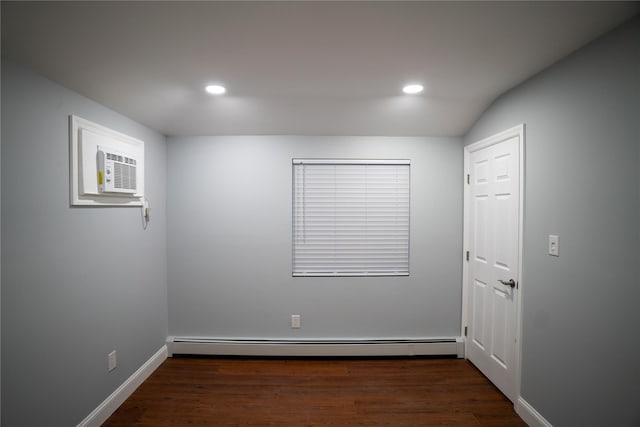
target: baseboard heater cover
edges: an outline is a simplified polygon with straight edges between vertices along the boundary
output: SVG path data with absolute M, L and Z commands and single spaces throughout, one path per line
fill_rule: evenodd
M 190 355 L 278 356 L 298 356 L 302 357 L 327 356 L 423 356 L 427 355 L 464 357 L 464 342 L 463 337 L 426 339 L 390 339 L 358 340 L 303 340 L 259 339 L 231 339 L 192 337 L 170 337 L 166 340 L 170 356 L 181 354 Z

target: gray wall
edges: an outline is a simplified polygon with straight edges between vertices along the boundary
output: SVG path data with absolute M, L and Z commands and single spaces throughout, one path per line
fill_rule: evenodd
M 2 426 L 70 426 L 79 423 L 164 344 L 167 333 L 166 267 L 166 142 L 163 136 L 66 89 L 5 61 L 2 65 L 2 301 Z M 75 114 L 145 141 L 146 193 L 152 204 L 152 222 L 143 232 L 140 208 L 72 208 L 69 204 L 69 114 Z M 114 349 L 118 351 L 118 366 L 112 373 L 107 373 L 107 354 Z
M 461 303 L 462 143 L 460 138 L 408 138 L 252 136 L 248 137 L 174 137 L 168 139 L 168 275 L 170 335 L 245 338 L 278 338 L 295 339 L 444 337 L 459 336 Z M 410 277 L 378 278 L 304 278 L 291 276 L 291 159 L 297 158 L 409 158 L 411 162 L 411 192 Z M 289 326 L 290 314 L 302 314 L 302 328 L 294 331 Z
M 1 243 L 0 245 L 0 368 L 1 366 L 2 345 L 1 334 L 1 320 L 2 316 L 1 312 L 2 300 L 2 282 L 1 273 L 2 269 L 1 256 Z M 0 371 L 0 426 L 2 423 L 2 412 L 1 410 L 2 396 L 1 389 L 2 391 L 1 383 L 2 385 L 1 368 Z M 0 129 L 1 131 L 2 127 L 1 101 L 0 102 Z M 0 225 L 1 223 L 1 189 L 0 191 Z M 0 83 L 2 78 L 1 63 L 0 64 Z M 0 151 L 1 151 L 1 144 L 2 138 L 0 130 Z M 1 92 L 1 83 L 0 86 L 0 101 L 2 99 Z M 0 227 L 0 243 L 1 241 L 1 225 Z M 1 165 L 0 167 L 0 178 L 1 176 Z M 1 188 L 1 177 L 0 179 L 0 190 Z M 1 14 L 1 8 L 0 6 L 0 16 Z M 1 22 L 1 15 L 0 17 L 0 24 Z M 1 37 L 1 30 L 0 32 L 0 39 Z M 1 164 L 1 157 L 0 159 L 0 166 Z M 1 47 L 1 40 L 0 45 Z
M 640 248 L 640 21 L 636 20 L 595 42 L 501 97 L 485 112 L 466 137 L 465 142 L 470 143 L 520 123 L 526 123 L 525 209 L 523 291 L 523 346 L 522 397 L 555 426 L 623 426 L 640 425 L 640 371 L 638 367 L 640 311 L 640 280 L 637 272 Z M 548 234 L 560 234 L 560 258 L 546 255 Z

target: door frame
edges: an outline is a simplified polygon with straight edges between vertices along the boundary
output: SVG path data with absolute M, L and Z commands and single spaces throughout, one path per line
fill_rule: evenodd
M 473 143 L 464 147 L 464 207 L 463 240 L 462 310 L 461 329 L 461 335 L 465 342 L 465 359 L 468 359 L 467 348 L 468 348 L 465 330 L 471 317 L 469 300 L 471 293 L 469 278 L 469 263 L 466 258 L 466 254 L 470 249 L 469 245 L 470 239 L 469 235 L 471 231 L 470 217 L 471 193 L 468 181 L 471 165 L 471 153 L 488 147 L 518 136 L 519 156 L 519 179 L 518 258 L 517 278 L 519 291 L 516 294 L 515 308 L 516 314 L 516 322 L 514 352 L 515 396 L 513 403 L 515 408 L 520 398 L 521 373 L 522 325 L 522 305 L 524 285 L 522 280 L 523 262 L 524 209 L 524 196 L 525 136 L 525 125 L 521 124 Z

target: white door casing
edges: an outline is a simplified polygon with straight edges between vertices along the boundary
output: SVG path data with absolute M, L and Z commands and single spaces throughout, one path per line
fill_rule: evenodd
M 463 270 L 463 315 L 462 324 L 466 329 L 465 349 L 467 358 L 475 365 L 514 403 L 519 396 L 520 368 L 520 311 L 523 208 L 523 177 L 524 124 L 465 147 L 465 229 L 464 233 L 465 255 Z

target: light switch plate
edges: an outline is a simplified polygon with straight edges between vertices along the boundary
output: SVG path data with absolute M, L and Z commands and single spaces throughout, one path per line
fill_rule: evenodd
M 110 372 L 116 368 L 117 366 L 117 355 L 116 350 L 113 350 L 112 352 L 108 354 L 108 371 Z
M 557 235 L 549 235 L 548 244 L 548 253 L 549 255 L 559 257 L 559 236 Z

